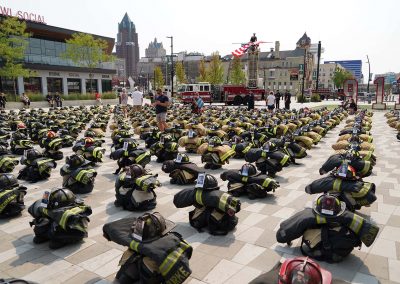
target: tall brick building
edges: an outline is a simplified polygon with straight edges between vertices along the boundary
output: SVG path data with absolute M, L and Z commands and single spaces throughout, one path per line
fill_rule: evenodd
M 134 24 L 129 17 L 126 12 L 122 20 L 118 25 L 118 30 L 116 46 L 116 53 L 117 57 L 125 59 L 125 75 L 127 79 L 130 76 L 135 79 L 137 76 L 137 64 L 139 60 L 139 53 L 138 34 Z

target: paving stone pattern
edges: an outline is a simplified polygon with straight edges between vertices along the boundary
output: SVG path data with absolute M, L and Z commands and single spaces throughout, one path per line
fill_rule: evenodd
M 247 283 L 259 275 L 269 270 L 281 259 L 301 254 L 296 240 L 291 247 L 276 243 L 275 234 L 280 222 L 311 203 L 316 197 L 307 195 L 304 191 L 305 186 L 315 179 L 319 178 L 318 169 L 333 151 L 331 145 L 336 141 L 338 133 L 343 127 L 343 123 L 332 131 L 316 146 L 308 152 L 308 157 L 299 161 L 301 165 L 290 166 L 282 171 L 277 178 L 281 185 L 274 194 L 263 200 L 250 200 L 242 197 L 242 210 L 238 213 L 239 223 L 235 231 L 223 237 L 212 236 L 205 232 L 201 233 L 189 226 L 188 215 L 190 208 L 176 209 L 172 202 L 173 197 L 182 187 L 170 185 L 168 176 L 160 170 L 161 165 L 155 162 L 154 156 L 147 168 L 158 174 L 163 186 L 156 190 L 158 203 L 156 210 L 177 224 L 176 228 L 195 249 L 190 264 L 193 272 L 187 283 L 195 284 L 204 283 Z M 26 209 L 20 217 L 10 220 L 0 220 L 0 277 L 21 277 L 25 279 L 42 283 L 112 283 L 118 268 L 118 262 L 125 248 L 103 239 L 102 226 L 107 222 L 130 216 L 139 216 L 139 213 L 128 212 L 114 206 L 114 186 L 116 162 L 106 158 L 104 163 L 97 168 L 99 174 L 96 179 L 95 191 L 82 197 L 93 210 L 89 227 L 89 237 L 81 243 L 56 250 L 50 250 L 47 243 L 38 245 L 32 242 L 33 232 L 28 223 L 32 220 Z M 351 255 L 339 264 L 321 264 L 333 273 L 335 277 L 355 283 L 400 283 L 400 144 L 395 137 L 395 131 L 388 126 L 382 112 L 376 112 L 373 118 L 373 126 L 372 131 L 378 160 L 371 177 L 365 178 L 377 185 L 378 200 L 370 207 L 361 209 L 362 214 L 378 223 L 381 229 L 378 238 L 370 248 L 355 249 Z M 44 190 L 61 184 L 59 169 L 65 162 L 60 160 L 49 181 L 27 184 L 28 193 L 25 199 L 28 206 L 41 197 Z M 206 170 L 218 178 L 223 190 L 226 190 L 226 183 L 220 180 L 219 174 L 225 169 L 239 169 L 244 160 L 233 160 L 221 170 Z M 106 147 L 109 154 L 111 142 L 109 130 L 107 132 Z M 200 165 L 200 156 L 191 154 L 190 159 Z M 71 154 L 71 148 L 63 150 L 65 156 Z M 14 174 L 22 167 L 18 166 Z

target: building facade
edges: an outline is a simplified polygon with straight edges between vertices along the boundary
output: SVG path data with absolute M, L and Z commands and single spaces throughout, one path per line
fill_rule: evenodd
M 118 30 L 116 46 L 116 53 L 117 57 L 125 59 L 125 77 L 128 78 L 130 77 L 135 78 L 137 77 L 137 66 L 140 57 L 139 53 L 138 34 L 134 24 L 129 17 L 126 12 L 122 20 L 118 25 Z
M 335 85 L 333 80 L 336 68 L 343 69 L 344 69 L 340 64 L 336 63 L 323 63 L 325 64 L 320 64 L 319 71 L 319 89 L 323 88 L 332 90 L 336 89 Z M 314 86 L 315 89 L 316 85 L 316 81 L 317 65 L 314 66 L 313 79 L 315 83 Z
M 79 32 L 36 22 L 26 21 L 26 32 L 31 34 L 27 41 L 27 45 L 23 62 L 24 67 L 33 71 L 35 75 L 33 77 L 25 78 L 20 77 L 16 80 L 17 90 L 19 94 L 26 92 L 37 92 L 46 95 L 50 92 L 58 92 L 66 95 L 70 93 L 103 92 L 112 90 L 112 76 L 116 73 L 115 69 L 108 69 L 105 64 L 99 64 L 96 68 L 92 69 L 80 67 L 70 60 L 64 58 L 63 54 L 66 50 L 67 45 L 66 40 L 70 39 L 74 33 Z M 0 79 L 0 92 L 14 93 L 14 81 L 4 77 Z M 107 52 L 111 54 L 114 44 L 115 39 L 96 35 L 92 35 L 96 38 L 104 39 L 107 43 Z
M 360 83 L 362 83 L 363 79 L 362 68 L 362 60 L 335 60 L 333 61 L 326 61 L 323 63 L 335 63 L 339 64 L 348 71 L 352 73 L 357 81 Z
M 148 48 L 146 48 L 145 53 L 145 57 L 150 58 L 162 57 L 166 56 L 166 51 L 164 47 L 163 49 L 163 45 L 162 42 L 157 42 L 157 38 L 155 38 L 154 41 L 150 42 Z
M 375 79 L 379 77 L 384 77 L 385 79 L 385 84 L 391 84 L 397 80 L 398 76 L 395 72 L 385 72 L 387 73 L 379 74 L 375 74 Z

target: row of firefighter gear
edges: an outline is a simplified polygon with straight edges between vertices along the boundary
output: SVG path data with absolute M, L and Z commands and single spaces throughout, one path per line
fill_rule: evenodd
M 371 174 L 374 161 L 368 160 L 360 154 L 361 144 L 365 143 L 371 143 L 373 139 L 369 132 L 372 121 L 366 112 L 360 111 L 354 117 L 347 120 L 345 128 L 340 132 L 338 142 L 344 145 L 343 141 L 349 143 L 346 148 L 344 147 L 328 158 L 319 170 L 321 175 L 330 173 L 326 176 L 317 180 L 306 186 L 305 191 L 310 194 L 322 194 L 317 197 L 310 208 L 306 208 L 285 220 L 281 224 L 276 234 L 277 242 L 291 245 L 294 240 L 301 237 L 300 249 L 303 254 L 317 260 L 332 262 L 340 262 L 356 248 L 364 244 L 367 248 L 372 245 L 378 234 L 379 228 L 376 224 L 356 213 L 362 206 L 368 206 L 376 200 L 374 184 L 361 180 Z M 368 149 L 373 152 L 373 145 L 369 144 Z M 338 145 L 332 145 L 336 151 Z
M 389 126 L 397 131 L 396 137 L 399 141 L 400 139 L 400 112 L 397 110 L 391 110 L 391 111 L 385 114 L 385 116 L 387 119 L 387 123 Z

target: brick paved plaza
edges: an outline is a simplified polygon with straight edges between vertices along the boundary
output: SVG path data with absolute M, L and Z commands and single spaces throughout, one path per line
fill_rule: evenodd
M 299 210 L 310 205 L 315 196 L 307 195 L 304 191 L 305 185 L 320 177 L 318 169 L 333 151 L 331 145 L 336 141 L 339 131 L 344 127 L 343 123 L 328 133 L 317 146 L 308 151 L 309 156 L 299 161 L 302 165 L 290 166 L 279 173 L 277 179 L 280 183 L 280 188 L 268 198 L 260 200 L 250 200 L 242 197 L 242 210 L 238 213 L 239 223 L 235 231 L 222 237 L 197 232 L 188 224 L 188 212 L 190 208 L 176 209 L 172 202 L 173 197 L 182 187 L 170 185 L 168 176 L 160 170 L 161 164 L 155 163 L 155 158 L 146 168 L 159 175 L 162 186 L 155 190 L 158 196 L 156 210 L 177 224 L 176 229 L 195 248 L 190 263 L 193 272 L 187 283 L 247 283 L 261 273 L 269 270 L 283 257 L 301 254 L 296 241 L 291 248 L 277 243 L 275 236 L 279 223 Z M 39 245 L 32 243 L 33 231 L 28 222 L 32 220 L 26 209 L 19 218 L 0 221 L 0 278 L 17 277 L 41 283 L 112 283 L 118 268 L 118 263 L 125 248 L 108 241 L 102 236 L 102 227 L 105 223 L 125 217 L 141 215 L 137 213 L 128 212 L 114 206 L 114 186 L 116 162 L 106 158 L 104 163 L 97 168 L 98 173 L 94 192 L 81 197 L 94 209 L 89 226 L 89 237 L 81 243 L 56 250 L 50 250 L 47 243 Z M 372 175 L 364 180 L 376 183 L 378 200 L 369 208 L 363 208 L 360 212 L 365 218 L 369 218 L 378 223 L 381 229 L 378 237 L 370 248 L 355 249 L 351 255 L 339 264 L 321 264 L 333 273 L 334 277 L 357 283 L 400 283 L 400 145 L 395 136 L 395 131 L 388 126 L 383 112 L 374 112 L 372 132 L 376 148 L 377 162 Z M 28 206 L 43 195 L 43 190 L 62 185 L 59 169 L 65 162 L 60 160 L 49 181 L 27 184 L 28 192 L 24 202 Z M 218 177 L 224 169 L 239 169 L 244 160 L 231 159 L 230 164 L 217 171 L 206 170 L 218 178 L 223 190 L 226 190 L 226 184 Z M 110 131 L 106 136 L 107 157 L 110 151 Z M 190 154 L 191 160 L 200 164 L 200 155 Z M 65 157 L 72 153 L 71 148 L 63 149 Z M 18 172 L 21 166 L 15 168 L 14 175 Z

